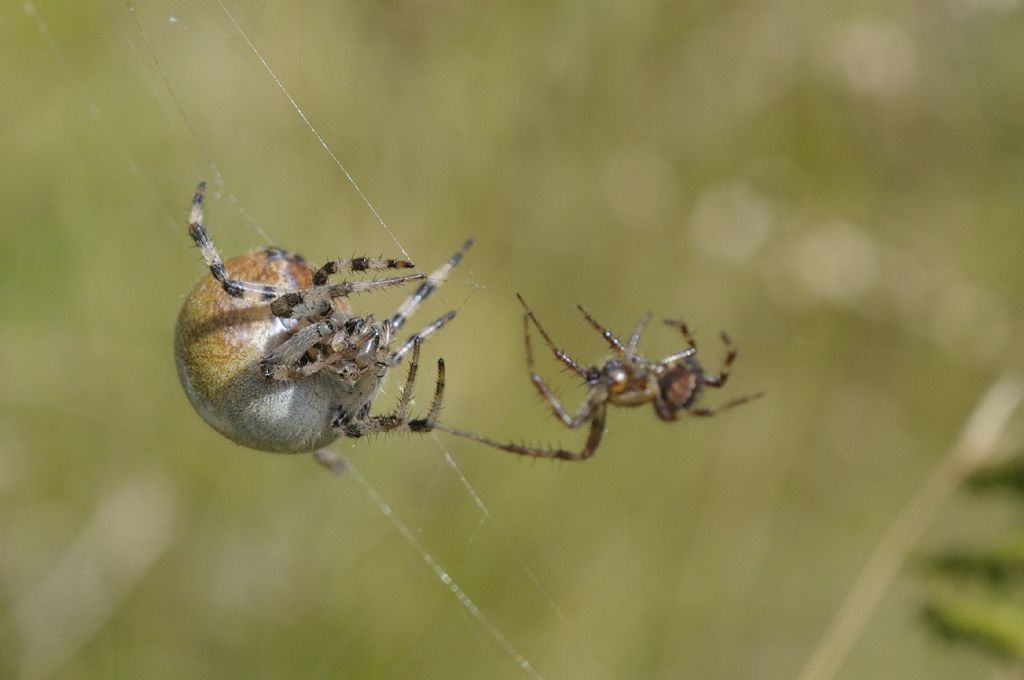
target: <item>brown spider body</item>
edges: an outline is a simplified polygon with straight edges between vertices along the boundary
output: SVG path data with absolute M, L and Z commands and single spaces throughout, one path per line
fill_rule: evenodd
M 586 382 L 592 386 L 603 381 L 607 383 L 608 404 L 621 407 L 634 407 L 652 403 L 658 417 L 667 421 L 677 420 L 679 412 L 698 401 L 703 391 L 704 372 L 694 357 L 683 357 L 667 363 L 652 363 L 635 356 L 624 360 L 617 357 L 608 360 L 603 366 L 590 369 L 591 375 L 596 376 L 596 380 Z
M 444 388 L 444 363 L 438 360 L 438 377 L 428 419 L 410 420 L 408 416 L 422 341 L 455 317 L 450 311 L 393 349 L 393 337 L 428 296 L 444 281 L 473 242 L 469 241 L 433 273 L 330 283 L 332 274 L 412 267 L 407 260 L 362 257 L 330 261 L 317 269 L 298 256 L 276 248 L 255 251 L 223 262 L 203 226 L 204 183 L 200 183 L 192 202 L 189 230 L 211 273 L 198 282 L 182 305 L 175 336 L 175 358 L 180 380 L 192 407 L 217 431 L 237 443 L 259 450 L 292 453 L 318 451 L 317 460 L 338 470 L 338 458 L 322 449 L 340 436 L 355 437 L 396 430 L 427 431 L 439 412 Z M 373 315 L 354 314 L 347 298 L 353 294 L 413 282 L 421 283 L 392 316 L 378 322 Z M 370 408 L 389 369 L 410 353 L 409 372 L 393 414 L 370 416 Z
M 434 423 L 436 429 L 467 438 L 509 452 L 534 457 L 583 460 L 592 456 L 603 438 L 608 406 L 637 407 L 650 403 L 661 420 L 674 421 L 683 413 L 695 416 L 713 416 L 717 411 L 698 406 L 705 386 L 719 388 L 726 384 L 731 366 L 738 354 L 724 332 L 721 336 L 728 350 L 721 370 L 717 375 L 706 373 L 696 358 L 697 346 L 685 323 L 678 321 L 665 321 L 669 325 L 679 328 L 688 348 L 657 361 L 648 360 L 638 352 L 639 339 L 650 318 L 650 313 L 641 318 L 627 343 L 623 343 L 609 330 L 597 322 L 581 305 L 577 307 L 590 325 L 601 334 L 616 354 L 600 366 L 584 367 L 555 344 L 520 295 L 524 309 L 524 335 L 531 382 L 559 420 L 567 427 L 577 429 L 589 423 L 589 434 L 581 451 L 504 443 L 473 433 Z M 556 358 L 582 379 L 589 389 L 587 397 L 574 415 L 570 414 L 535 370 L 530 331 L 532 323 Z M 731 400 L 717 410 L 728 409 L 761 396 L 757 394 Z
M 661 419 L 667 421 L 676 420 L 680 412 L 685 410 L 698 401 L 702 395 L 705 378 L 705 373 L 695 359 L 688 357 L 679 362 L 661 367 L 656 377 L 657 393 L 653 401 L 656 412 Z
M 339 436 L 330 425 L 338 407 L 347 397 L 346 386 L 333 375 L 323 372 L 295 381 L 270 381 L 262 374 L 261 361 L 293 335 L 297 322 L 272 316 L 268 303 L 229 296 L 212 276 L 206 276 L 198 282 L 186 299 L 179 315 L 175 336 L 175 357 L 180 381 L 193 407 L 213 428 L 236 443 L 255 449 L 276 452 L 308 452 L 327 446 Z M 237 256 L 224 264 L 229 277 L 277 287 L 300 289 L 311 286 L 315 268 L 299 257 L 274 248 Z M 343 299 L 338 301 L 339 311 L 351 312 L 348 302 Z

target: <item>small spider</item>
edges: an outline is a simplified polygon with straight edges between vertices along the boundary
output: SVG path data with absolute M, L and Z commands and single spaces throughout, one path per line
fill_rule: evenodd
M 646 313 L 637 324 L 627 344 L 623 344 L 610 330 L 603 326 L 581 305 L 576 306 L 589 324 L 602 335 L 616 354 L 599 366 L 585 367 L 556 346 L 521 295 L 516 294 L 524 309 L 524 336 L 530 379 L 542 397 L 565 426 L 576 429 L 589 422 L 590 430 L 583 448 L 577 452 L 562 449 L 541 448 L 497 441 L 474 433 L 463 431 L 435 422 L 430 425 L 435 429 L 466 438 L 506 451 L 531 457 L 585 460 L 594 454 L 605 432 L 607 405 L 634 407 L 652 402 L 656 415 L 664 421 L 674 421 L 684 412 L 694 416 L 708 417 L 760 397 L 762 393 L 736 398 L 715 410 L 697 406 L 705 387 L 721 388 L 727 383 L 730 369 L 738 354 L 726 333 L 720 334 L 728 352 L 718 375 L 707 373 L 696 360 L 697 345 L 684 321 L 666 320 L 666 324 L 680 330 L 688 348 L 657 361 L 646 360 L 637 350 L 641 334 L 652 317 Z M 555 357 L 582 379 L 590 390 L 575 415 L 570 414 L 535 370 L 530 330 L 531 321 Z
M 176 328 L 175 357 L 180 380 L 193 407 L 216 430 L 237 443 L 259 450 L 292 453 L 317 451 L 317 461 L 337 469 L 338 458 L 322 449 L 340 436 L 355 437 L 401 429 L 424 432 L 439 413 L 444 389 L 444 361 L 438 359 L 438 377 L 428 419 L 410 420 L 408 414 L 416 376 L 421 342 L 455 317 L 453 310 L 421 329 L 394 351 L 391 346 L 394 336 L 427 297 L 444 282 L 473 242 L 469 240 L 444 264 L 429 275 L 417 274 L 359 281 L 328 282 L 337 273 L 413 268 L 412 261 L 364 257 L 329 261 L 317 269 L 301 257 L 278 248 L 266 248 L 223 261 L 208 236 L 202 220 L 205 183 L 199 183 L 191 205 L 189 232 L 213 275 L 200 280 L 183 303 Z M 353 313 L 348 301 L 350 295 L 418 281 L 422 282 L 393 315 L 382 321 Z M 409 372 L 393 414 L 368 415 L 386 372 L 410 352 Z

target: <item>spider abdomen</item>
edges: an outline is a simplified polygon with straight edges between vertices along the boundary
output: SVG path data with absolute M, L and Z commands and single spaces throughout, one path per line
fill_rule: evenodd
M 338 436 L 330 423 L 347 396 L 347 387 L 334 373 L 322 372 L 292 381 L 266 379 L 259 362 L 294 333 L 294 323 L 271 315 L 269 303 L 230 296 L 213 276 L 204 276 L 186 298 L 178 318 L 175 337 L 175 356 L 179 379 L 193 407 L 215 429 L 236 443 L 259 450 L 294 453 L 314 451 L 329 444 Z M 278 249 L 268 249 L 237 256 L 224 264 L 229 277 L 277 287 L 297 289 L 311 287 L 315 269 L 301 258 Z M 348 311 L 346 300 L 336 302 L 341 311 Z
M 664 371 L 658 378 L 658 385 L 662 401 L 670 407 L 673 412 L 686 408 L 696 401 L 699 396 L 701 382 L 698 373 L 691 368 L 684 364 L 677 364 Z

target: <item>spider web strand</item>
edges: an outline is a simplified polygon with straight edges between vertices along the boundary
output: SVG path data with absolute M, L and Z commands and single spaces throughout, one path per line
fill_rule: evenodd
M 510 539 L 504 533 L 499 531 L 504 543 L 523 572 L 533 584 L 537 591 L 557 615 L 581 647 L 591 658 L 600 677 L 610 680 L 610 675 L 602 668 L 596 655 L 585 642 L 578 630 L 544 586 L 534 572 L 515 548 Z M 443 453 L 446 464 L 452 469 L 481 514 L 481 526 L 485 521 L 496 527 L 493 517 L 483 500 L 475 490 L 449 451 L 435 432 L 431 435 Z
M 307 127 L 356 191 L 381 226 L 407 259 L 412 259 L 357 182 L 326 141 L 311 122 L 307 115 L 291 94 L 249 37 L 221 0 L 216 2 L 247 44 Z
M 416 551 L 441 582 L 447 587 L 460 604 L 491 636 L 515 661 L 520 668 L 531 677 L 537 680 L 542 680 L 542 677 L 526 658 L 487 617 L 451 576 L 423 546 L 404 522 L 400 519 L 372 485 L 355 467 L 351 461 L 347 461 L 345 472 L 351 475 L 398 532 Z
M 263 228 L 248 212 L 242 205 L 238 197 L 226 189 L 226 182 L 223 174 L 202 142 L 196 128 L 177 95 L 147 33 L 142 24 L 133 2 L 125 2 L 125 4 L 137 32 L 170 100 L 173 104 L 178 116 L 203 158 L 209 171 L 213 174 L 213 185 L 223 192 L 249 225 L 268 245 L 272 240 Z M 130 48 L 141 63 L 142 59 L 134 43 L 122 28 L 121 32 Z M 161 107 L 169 118 L 170 114 L 160 101 Z M 150 80 L 151 85 L 156 92 L 156 85 Z

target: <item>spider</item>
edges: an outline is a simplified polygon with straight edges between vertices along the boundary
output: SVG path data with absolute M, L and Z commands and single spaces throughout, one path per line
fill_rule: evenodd
M 234 442 L 257 450 L 291 453 L 314 452 L 320 463 L 337 470 L 341 459 L 323 449 L 339 436 L 356 437 L 397 430 L 426 431 L 439 412 L 444 392 L 444 361 L 438 359 L 438 375 L 428 419 L 413 420 L 408 415 L 418 368 L 421 343 L 455 317 L 452 310 L 415 333 L 396 349 L 392 349 L 393 338 L 428 296 L 444 282 L 473 242 L 468 239 L 449 260 L 431 273 L 329 283 L 334 274 L 413 268 L 408 260 L 366 257 L 332 260 L 316 268 L 298 255 L 273 247 L 247 253 L 224 262 L 209 237 L 203 223 L 204 182 L 199 183 L 191 205 L 189 232 L 212 274 L 198 282 L 183 304 L 175 333 L 175 357 L 180 381 L 195 410 L 215 429 Z M 352 295 L 415 282 L 421 283 L 388 319 L 354 314 L 347 299 Z M 370 416 L 371 405 L 387 372 L 411 352 L 408 374 L 393 413 Z
M 571 451 L 559 448 L 542 448 L 498 441 L 481 435 L 452 428 L 437 422 L 431 423 L 432 428 L 520 455 L 578 461 L 592 456 L 601 442 L 605 430 L 608 405 L 630 407 L 652 403 L 657 416 L 663 421 L 675 421 L 684 412 L 692 416 L 707 417 L 761 397 L 762 393 L 736 398 L 715 410 L 698 406 L 704 387 L 721 388 L 727 383 L 737 352 L 726 333 L 720 335 L 728 351 L 718 375 L 706 372 L 696 360 L 697 345 L 685 322 L 678 320 L 665 320 L 666 324 L 680 330 L 687 348 L 656 361 L 645 359 L 637 350 L 640 338 L 651 317 L 649 312 L 640 319 L 627 343 L 623 343 L 613 332 L 602 325 L 580 304 L 577 308 L 592 327 L 601 334 L 615 353 L 600 366 L 585 367 L 556 346 L 521 295 L 516 294 L 524 309 L 524 332 L 527 361 L 531 381 L 557 417 L 566 426 L 576 430 L 589 422 L 589 434 L 581 451 Z M 571 415 L 535 370 L 530 328 L 532 322 L 554 356 L 581 379 L 590 389 L 575 415 Z

